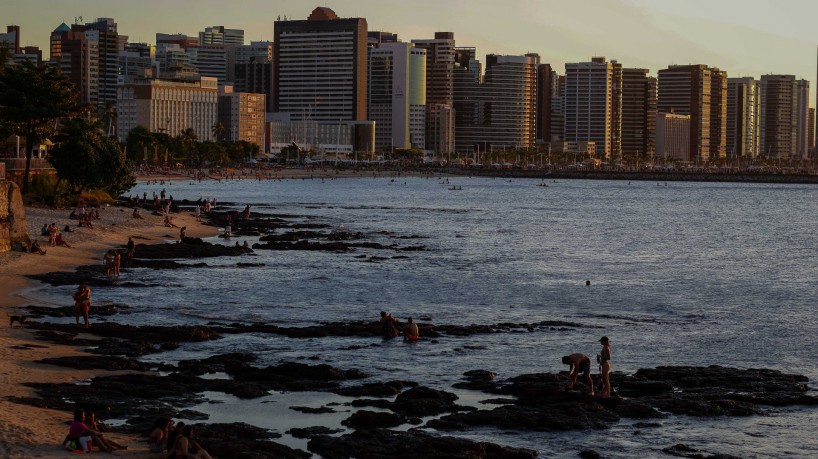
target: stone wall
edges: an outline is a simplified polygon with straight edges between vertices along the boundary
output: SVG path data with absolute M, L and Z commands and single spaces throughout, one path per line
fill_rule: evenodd
M 22 196 L 19 188 L 15 183 L 0 180 L 0 252 L 6 252 L 10 250 L 21 250 L 29 247 L 31 242 L 28 233 L 28 226 L 26 220 Z

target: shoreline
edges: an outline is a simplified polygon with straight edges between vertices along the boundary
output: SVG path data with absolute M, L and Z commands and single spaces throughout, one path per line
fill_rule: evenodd
M 164 227 L 161 217 L 144 212 L 144 220 L 133 219 L 129 207 L 109 206 L 100 208 L 100 220 L 94 221 L 94 228 L 75 228 L 76 221 L 67 219 L 70 209 L 25 208 L 30 235 L 36 238 L 43 223 L 56 222 L 59 228 L 69 223 L 75 231 L 63 235 L 71 247 L 48 247 L 47 241 L 42 245 L 47 251 L 46 255 L 11 252 L 0 254 L 0 298 L 4 299 L 2 308 L 6 314 L 16 315 L 19 307 L 30 303 L 27 293 L 35 289 L 48 288 L 48 285 L 31 279 L 26 276 L 57 271 L 72 271 L 78 266 L 99 263 L 105 251 L 123 246 L 130 236 L 140 236 L 139 242 L 157 243 L 167 240 L 167 235 L 178 235 L 178 229 Z M 14 328 L 2 327 L 0 334 L 0 372 L 3 376 L 5 397 L 31 397 L 35 393 L 25 383 L 47 383 L 70 382 L 119 373 L 100 370 L 80 370 L 35 363 L 44 358 L 90 355 L 82 351 L 85 346 L 58 345 L 40 340 L 34 333 L 15 324 Z M 22 405 L 2 399 L 0 403 L 0 416 L 5 420 L 0 429 L 0 454 L 11 459 L 37 457 L 65 457 L 67 452 L 59 446 L 67 431 L 71 413 Z M 114 440 L 129 446 L 129 450 L 117 451 L 116 456 L 139 458 L 157 457 L 148 451 L 147 446 L 138 435 L 107 433 Z M 209 237 L 218 234 L 217 229 L 197 223 L 192 215 L 182 212 L 173 215 L 178 226 L 188 226 L 187 235 L 191 237 Z M 72 303 L 71 298 L 65 298 L 65 306 Z

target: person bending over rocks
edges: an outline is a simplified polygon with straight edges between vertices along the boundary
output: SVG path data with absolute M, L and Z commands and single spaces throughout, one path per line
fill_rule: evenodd
M 570 370 L 569 377 L 570 381 L 568 387 L 569 390 L 573 389 L 580 371 L 581 372 L 590 390 L 590 395 L 594 395 L 593 383 L 591 377 L 591 363 L 590 359 L 587 355 L 580 353 L 575 353 L 568 356 L 564 356 L 562 359 L 562 363 L 570 366 Z

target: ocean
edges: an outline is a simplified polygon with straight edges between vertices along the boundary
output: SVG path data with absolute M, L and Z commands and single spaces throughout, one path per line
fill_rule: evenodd
M 366 241 L 427 247 L 425 252 L 398 252 L 364 249 L 349 253 L 256 250 L 254 257 L 208 259 L 209 268 L 172 271 L 133 270 L 128 276 L 164 287 L 95 289 L 94 302 L 129 304 L 128 313 L 109 318 L 123 323 L 164 325 L 245 322 L 264 322 L 287 326 L 313 325 L 322 321 L 375 320 L 382 309 L 400 318 L 459 325 L 555 320 L 581 323 L 585 327 L 522 333 L 501 333 L 463 337 L 446 336 L 415 345 L 362 338 L 293 339 L 265 334 L 231 335 L 222 340 L 185 344 L 175 351 L 145 357 L 145 361 L 174 361 L 236 351 L 256 352 L 261 366 L 308 358 L 344 369 L 357 368 L 372 374 L 370 381 L 406 379 L 460 395 L 460 403 L 478 406 L 492 395 L 451 388 L 467 370 L 484 369 L 498 373 L 498 380 L 526 373 L 565 371 L 560 357 L 575 352 L 596 355 L 602 334 L 611 338 L 613 371 L 628 372 L 665 365 L 721 365 L 742 368 L 770 368 L 808 376 L 814 389 L 818 374 L 812 337 L 818 336 L 814 299 L 818 298 L 818 187 L 807 185 L 603 181 L 470 178 L 384 177 L 330 180 L 172 182 L 163 186 L 140 183 L 131 193 L 168 191 L 176 200 L 209 197 L 263 214 L 286 214 L 298 220 L 366 234 Z M 676 415 L 660 421 L 662 427 L 642 429 L 626 418 L 607 431 L 536 433 L 484 429 L 446 434 L 535 449 L 545 458 L 576 457 L 579 450 L 590 448 L 612 458 L 663 456 L 660 449 L 680 443 L 710 451 L 749 458 L 818 456 L 813 426 L 818 425 L 818 409 L 770 407 L 768 416 L 702 419 Z M 291 427 L 326 425 L 335 428 L 356 409 L 340 405 L 338 413 L 316 415 L 290 411 L 289 406 L 319 406 L 351 399 L 324 393 L 278 393 L 250 401 L 216 393 L 207 395 L 213 402 L 193 408 L 211 415 L 211 422 L 248 422 L 286 435 L 277 441 L 306 450 L 306 441 L 284 434 Z M 66 303 L 73 286 L 41 291 L 43 300 Z M 229 242 L 212 237 L 214 243 L 258 242 L 256 237 L 235 237 Z M 263 267 L 236 269 L 236 261 L 263 263 Z M 356 257 L 362 255 L 384 257 L 379 263 Z

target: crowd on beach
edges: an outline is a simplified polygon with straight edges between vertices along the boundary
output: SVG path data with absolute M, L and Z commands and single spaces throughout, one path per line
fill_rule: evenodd
M 194 438 L 194 431 L 193 427 L 182 422 L 177 422 L 174 426 L 174 421 L 166 418 L 160 418 L 154 423 L 148 438 L 148 446 L 150 451 L 156 453 L 166 453 L 166 459 L 196 458 L 203 459 L 212 459 L 207 451 L 198 444 Z
M 74 231 L 69 224 L 66 224 L 61 231 L 55 222 L 49 223 L 45 223 L 40 230 L 39 237 L 46 238 L 50 247 L 65 247 L 70 248 L 72 247 L 66 240 L 62 233 L 70 233 Z M 78 227 L 84 227 L 93 228 L 93 221 L 100 219 L 100 215 L 97 209 L 86 210 L 85 206 L 80 204 L 69 214 L 69 219 L 78 220 Z M 35 237 L 28 249 L 28 253 L 46 255 L 47 251 L 41 245 L 39 239 Z

